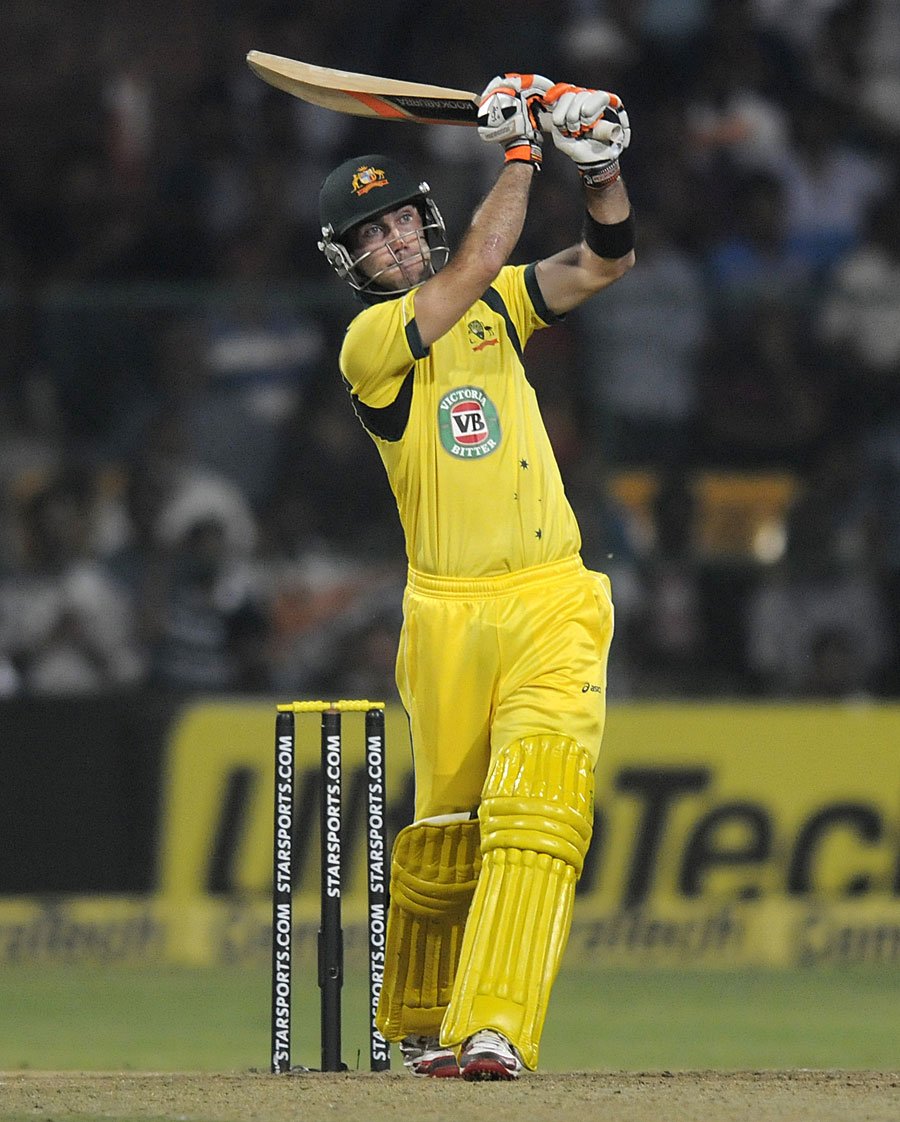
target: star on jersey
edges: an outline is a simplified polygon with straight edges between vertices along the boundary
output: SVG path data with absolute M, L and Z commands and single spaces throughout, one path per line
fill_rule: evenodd
M 529 467 L 529 462 L 525 459 L 519 461 L 520 468 L 527 470 Z
M 542 529 L 537 529 L 535 532 L 535 536 L 538 540 L 542 539 Z

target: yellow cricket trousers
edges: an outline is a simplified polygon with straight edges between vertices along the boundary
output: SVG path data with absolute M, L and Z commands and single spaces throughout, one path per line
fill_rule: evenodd
M 518 738 L 547 732 L 573 738 L 587 750 L 596 766 L 605 721 L 607 660 L 613 631 L 613 609 L 608 577 L 586 569 L 579 555 L 497 577 L 473 579 L 437 577 L 410 570 L 404 598 L 404 614 L 396 670 L 399 693 L 410 720 L 415 769 L 415 819 L 476 810 L 493 755 Z

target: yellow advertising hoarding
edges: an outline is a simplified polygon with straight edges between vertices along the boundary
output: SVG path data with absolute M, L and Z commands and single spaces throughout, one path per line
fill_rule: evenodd
M 900 895 L 900 708 L 654 705 L 613 708 L 597 772 L 596 830 L 580 895 L 601 908 L 633 907 L 649 900 L 671 903 L 699 899 L 715 904 L 781 896 L 837 899 Z M 208 893 L 214 876 L 217 890 L 253 894 L 266 892 L 271 879 L 273 720 L 271 711 L 254 705 L 211 705 L 190 709 L 174 732 L 170 749 L 160 860 L 160 889 L 166 895 L 183 899 Z M 298 717 L 297 792 L 301 850 L 300 891 L 316 889 L 318 717 Z M 361 843 L 362 820 L 357 805 L 363 762 L 362 717 L 354 713 L 344 717 L 345 796 L 347 829 Z M 401 710 L 387 713 L 388 803 L 396 805 L 411 784 L 408 730 Z
M 788 706 L 657 704 L 612 707 L 597 773 L 595 835 L 579 891 L 569 955 L 598 962 L 721 965 L 875 962 L 900 966 L 900 706 Z M 0 962 L 99 957 L 105 961 L 264 962 L 269 950 L 273 814 L 274 706 L 231 702 L 188 707 L 172 733 L 168 749 L 160 835 L 158 893 L 149 899 L 22 901 L 0 903 Z M 319 721 L 315 715 L 297 718 L 296 845 L 296 925 L 299 955 L 312 954 L 318 914 L 318 813 Z M 347 951 L 361 946 L 365 901 L 363 718 L 357 713 L 343 718 Z M 411 802 L 411 760 L 406 717 L 398 707 L 387 709 L 388 817 L 395 830 L 405 823 Z
M 653 705 L 616 708 L 611 713 L 597 776 L 599 830 L 593 859 L 599 868 L 595 901 L 605 906 L 630 905 L 646 900 L 726 902 L 777 897 L 838 899 L 900 896 L 900 707 L 848 706 Z

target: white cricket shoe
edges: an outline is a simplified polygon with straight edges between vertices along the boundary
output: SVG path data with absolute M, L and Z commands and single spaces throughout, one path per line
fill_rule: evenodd
M 459 1077 L 460 1071 L 456 1056 L 452 1049 L 441 1046 L 438 1038 L 431 1036 L 406 1036 L 399 1045 L 404 1065 L 413 1075 L 438 1078 Z
M 459 1066 L 463 1079 L 471 1081 L 515 1080 L 524 1069 L 524 1065 L 518 1051 L 505 1036 L 495 1030 L 488 1029 L 478 1031 L 466 1040 L 460 1053 Z

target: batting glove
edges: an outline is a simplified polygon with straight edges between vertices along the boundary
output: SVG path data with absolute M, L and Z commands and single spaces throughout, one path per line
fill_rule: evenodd
M 575 162 L 586 186 L 600 188 L 614 182 L 619 176 L 619 157 L 630 143 L 631 131 L 628 116 L 620 99 L 613 93 L 559 83 L 544 95 L 543 103 L 550 116 L 552 138 L 556 147 Z
M 492 79 L 479 98 L 478 133 L 488 143 L 500 143 L 504 148 L 506 162 L 525 162 L 533 165 L 537 171 L 541 165 L 543 137 L 538 119 L 544 93 L 554 87 L 548 78 L 532 74 L 508 73 Z

